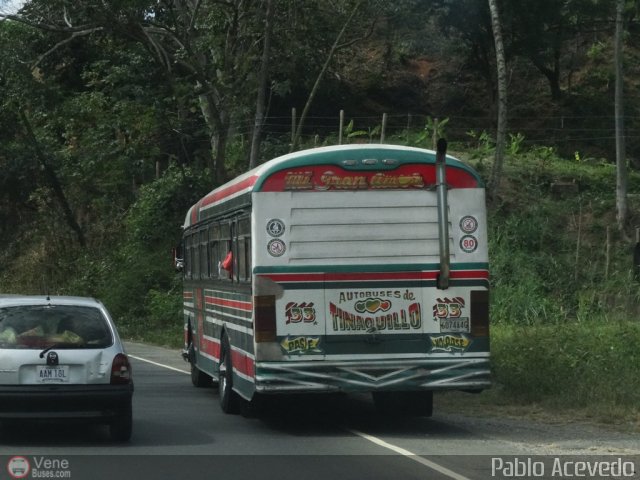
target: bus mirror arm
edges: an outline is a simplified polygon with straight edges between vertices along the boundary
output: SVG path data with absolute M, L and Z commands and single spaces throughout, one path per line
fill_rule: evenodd
M 447 141 L 442 138 L 437 141 L 436 162 L 436 185 L 437 199 L 438 219 L 439 241 L 440 267 L 440 271 L 437 278 L 437 289 L 445 290 L 449 288 L 450 270 L 450 266 L 448 205 L 446 175 L 446 159 Z

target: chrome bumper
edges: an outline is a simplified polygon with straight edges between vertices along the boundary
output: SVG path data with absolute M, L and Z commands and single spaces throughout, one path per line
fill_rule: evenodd
M 255 386 L 259 393 L 291 392 L 323 392 L 334 391 L 357 392 L 395 390 L 471 390 L 478 391 L 491 387 L 489 357 L 461 358 L 411 359 L 403 360 L 316 361 L 256 362 Z

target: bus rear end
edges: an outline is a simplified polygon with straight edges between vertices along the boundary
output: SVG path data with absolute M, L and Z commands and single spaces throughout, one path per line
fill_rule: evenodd
M 446 242 L 442 242 L 442 199 L 437 198 L 435 152 L 397 147 L 366 146 L 323 150 L 267 172 L 252 194 L 255 391 L 260 393 L 303 392 L 372 392 L 379 404 L 392 399 L 416 399 L 430 409 L 431 392 L 438 390 L 480 391 L 490 386 L 489 351 L 488 276 L 485 193 L 477 173 L 453 159 L 447 159 L 445 204 Z M 442 259 L 443 243 L 448 251 L 445 266 Z M 446 267 L 447 282 L 440 281 Z

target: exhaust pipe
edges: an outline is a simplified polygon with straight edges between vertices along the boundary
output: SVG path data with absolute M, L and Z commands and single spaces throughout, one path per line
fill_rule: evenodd
M 449 227 L 446 173 L 446 159 L 447 141 L 442 138 L 437 141 L 436 162 L 436 185 L 437 197 L 438 219 L 439 241 L 440 265 L 440 271 L 437 280 L 437 288 L 443 290 L 449 289 L 450 271 Z

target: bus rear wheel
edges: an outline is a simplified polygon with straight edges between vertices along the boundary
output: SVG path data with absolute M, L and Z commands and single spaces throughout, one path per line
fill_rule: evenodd
M 433 391 L 388 391 L 386 392 L 373 392 L 372 395 L 375 407 L 381 413 L 392 416 L 431 417 L 433 412 Z
M 241 399 L 237 393 L 233 390 L 233 371 L 231 354 L 231 350 L 228 338 L 225 334 L 221 342 L 221 354 L 219 372 L 219 400 L 221 408 L 225 413 L 232 414 L 239 413 L 241 404 Z

